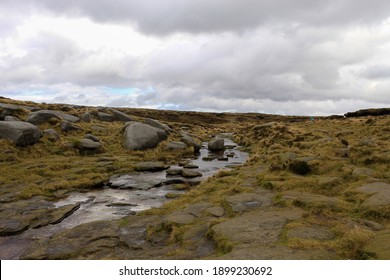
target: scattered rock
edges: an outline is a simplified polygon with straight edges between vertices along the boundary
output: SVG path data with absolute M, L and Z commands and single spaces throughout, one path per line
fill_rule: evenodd
M 25 146 L 34 144 L 39 141 L 42 135 L 38 127 L 30 123 L 17 121 L 0 121 L 0 138 L 10 140 L 18 146 Z
M 133 117 L 129 116 L 128 115 L 124 113 L 119 111 L 120 110 L 111 109 L 111 112 L 115 120 L 125 122 L 135 121 L 135 119 Z
M 209 157 L 202 157 L 202 160 L 205 161 L 212 161 L 216 158 L 212 157 L 208 156 Z
M 89 139 L 95 142 L 100 142 L 100 139 L 97 137 L 91 134 L 86 134 L 84 137 L 84 139 Z
M 18 117 L 10 116 L 6 116 L 4 119 L 4 121 L 20 121 L 20 119 L 16 118 Z
M 47 110 L 41 110 L 29 114 L 29 115 L 26 121 L 27 122 L 37 125 L 41 124 L 47 121 L 52 118 L 56 118 L 62 120 L 67 121 L 72 123 L 77 122 L 80 120 L 79 118 L 59 111 Z
M 80 118 L 82 121 L 87 122 L 88 122 L 88 123 L 92 121 L 92 118 L 90 113 L 86 112 L 87 113 L 83 113 Z
M 125 148 L 132 150 L 143 150 L 156 147 L 159 143 L 167 138 L 167 134 L 163 130 L 153 127 L 149 125 L 137 122 L 128 123 L 124 133 L 125 138 L 124 143 Z
M 185 143 L 181 142 L 170 142 L 166 147 L 167 150 L 183 150 L 187 148 L 187 145 Z
M 190 164 L 192 162 L 189 160 L 182 160 L 184 161 L 180 161 L 178 164 L 179 166 L 183 166 L 187 164 Z
M 181 172 L 181 175 L 186 178 L 190 178 L 201 177 L 202 175 L 202 173 L 195 171 L 187 169 L 183 169 Z
M 171 132 L 171 128 L 168 126 L 159 122 L 159 121 L 152 119 L 148 118 L 144 120 L 144 123 L 148 125 L 162 130 L 167 134 L 169 134 Z
M 218 158 L 218 161 L 228 161 L 229 160 L 228 157 L 222 157 Z
M 174 175 L 181 175 L 182 170 L 180 169 L 168 169 L 170 170 L 166 170 L 166 174 L 169 175 L 173 176 Z
M 185 164 L 183 167 L 183 168 L 192 169 L 197 169 L 200 167 L 196 165 L 191 163 L 187 163 L 189 164 Z
M 99 125 L 92 125 L 91 128 L 92 130 L 97 131 L 104 132 L 108 130 L 107 128 Z
M 113 122 L 115 120 L 113 115 L 107 113 L 99 112 L 98 111 L 97 116 L 98 120 L 106 122 Z
M 77 148 L 82 152 L 91 151 L 95 151 L 99 149 L 103 145 L 99 142 L 96 142 L 90 139 L 82 139 L 77 142 Z
M 61 124 L 61 130 L 65 132 L 80 130 L 82 130 L 82 128 L 78 126 L 72 124 L 71 122 L 67 121 L 63 121 Z
M 133 168 L 137 171 L 142 172 L 146 171 L 155 172 L 167 169 L 171 166 L 169 166 L 162 162 L 143 162 L 138 164 Z
M 47 129 L 43 131 L 43 135 L 48 137 L 49 140 L 55 142 L 53 141 L 58 141 L 61 137 L 59 133 L 54 129 Z
M 208 149 L 214 151 L 220 151 L 225 149 L 224 143 L 224 139 L 220 138 L 222 139 L 217 139 L 211 140 L 208 144 Z

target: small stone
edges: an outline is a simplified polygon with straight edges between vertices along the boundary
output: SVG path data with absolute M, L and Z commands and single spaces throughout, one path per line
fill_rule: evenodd
M 84 139 L 89 139 L 95 142 L 100 142 L 100 139 L 97 137 L 91 134 L 86 134 L 84 137 Z
M 82 130 L 82 128 L 78 126 L 72 124 L 71 122 L 67 121 L 63 121 L 61 124 L 61 130 L 65 132 L 71 131 Z
M 166 174 L 169 175 L 173 176 L 176 175 L 181 175 L 182 170 L 180 169 L 168 169 L 170 170 L 166 170 Z
M 205 161 L 212 161 L 216 158 L 212 157 L 203 157 L 202 160 Z
M 89 122 L 87 123 L 91 122 L 91 114 L 87 112 L 83 114 L 82 114 L 80 118 L 81 118 L 82 121 L 87 122 Z
M 47 129 L 43 131 L 44 136 L 47 136 L 50 141 L 56 141 L 60 139 L 61 138 L 60 134 L 55 130 L 53 129 Z
M 196 165 L 191 163 L 189 163 L 185 165 L 182 167 L 189 169 L 196 169 L 200 167 Z
M 202 173 L 195 171 L 187 169 L 183 169 L 181 173 L 182 176 L 186 178 L 190 178 L 201 177 L 202 175 Z

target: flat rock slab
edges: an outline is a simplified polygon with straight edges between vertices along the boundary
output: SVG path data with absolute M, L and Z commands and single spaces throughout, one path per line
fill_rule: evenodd
M 14 203 L 10 203 L 1 207 L 0 216 L 0 236 L 14 235 L 22 232 L 30 228 L 37 228 L 58 223 L 70 215 L 80 207 L 80 204 L 71 204 L 55 208 L 54 205 L 45 201 L 38 201 L 33 199 L 28 201 L 22 201 Z
M 171 223 L 178 224 L 187 224 L 192 223 L 195 219 L 196 217 L 193 215 L 192 214 L 180 211 L 176 211 L 176 212 L 171 213 L 166 216 L 165 215 L 164 221 Z
M 183 209 L 183 211 L 188 213 L 196 217 L 201 217 L 207 208 L 210 208 L 212 205 L 210 203 L 206 202 L 201 202 L 199 203 L 198 203 L 190 205 Z
M 224 215 L 225 211 L 223 207 L 221 206 L 217 206 L 209 208 L 208 209 L 207 207 L 206 212 L 212 215 L 213 216 L 218 217 L 222 217 Z
M 281 193 L 282 197 L 282 201 L 294 201 L 302 203 L 307 206 L 320 207 L 340 208 L 344 208 L 346 206 L 346 202 L 340 199 L 334 197 L 330 197 L 322 195 L 307 193 L 308 192 L 292 191 L 286 191 Z
M 155 172 L 167 169 L 171 166 L 169 166 L 162 162 L 143 162 L 138 164 L 137 164 L 134 169 L 137 171 L 143 172 L 146 171 Z
M 282 209 L 270 209 L 266 211 L 262 211 L 260 210 L 249 212 L 213 226 L 212 230 L 215 235 L 223 237 L 235 242 L 242 243 L 254 243 L 258 242 L 263 243 L 268 243 L 277 241 L 280 234 L 287 222 L 294 220 L 300 219 L 303 213 L 303 211 L 297 208 L 286 208 Z
M 291 238 L 306 239 L 311 240 L 309 239 L 320 240 L 330 240 L 335 238 L 335 235 L 329 228 L 321 226 L 315 225 L 308 225 L 306 226 L 301 226 L 290 229 L 287 233 L 287 237 L 291 239 Z
M 189 178 L 202 177 L 202 173 L 201 172 L 195 171 L 188 169 L 184 169 L 182 170 L 181 171 L 181 176 L 186 177 L 184 178 Z
M 262 194 L 254 193 L 242 193 L 232 196 L 227 197 L 226 200 L 231 207 L 234 212 L 242 212 L 250 210 L 254 208 L 261 207 L 259 206 L 267 207 L 272 205 L 272 199 L 273 195 L 272 192 L 264 190 Z
M 111 177 L 108 184 L 112 188 L 126 189 L 130 189 L 147 190 L 152 188 L 161 186 L 163 180 L 158 178 L 151 178 L 145 179 L 145 177 L 140 174 L 131 174 L 133 175 L 129 175 L 115 176 Z
M 256 243 L 252 244 L 242 244 L 234 247 L 232 251 L 227 254 L 217 258 L 217 259 L 236 260 L 286 260 L 315 260 L 336 259 L 337 257 L 334 253 L 324 250 L 304 250 L 292 249 L 285 246 L 279 245 L 268 244 L 260 243 Z
M 377 259 L 388 260 L 390 259 L 390 229 L 380 231 L 374 238 L 370 240 L 366 246 L 364 247 L 364 251 L 366 251 L 372 254 L 374 254 Z
M 21 257 L 23 259 L 94 259 L 121 258 L 125 259 L 136 258 L 141 258 L 143 254 L 148 254 L 143 251 L 146 241 L 146 229 L 148 225 L 153 226 L 156 222 L 156 217 L 148 217 L 130 216 L 125 219 L 109 221 L 99 221 L 88 223 L 69 229 L 64 230 L 54 235 L 49 240 L 40 240 L 36 242 L 27 249 Z
M 366 185 L 356 188 L 356 191 L 368 194 L 373 194 L 373 195 L 364 201 L 362 205 L 364 207 L 374 207 L 389 206 L 390 204 L 390 184 L 389 184 L 382 182 L 376 182 L 374 183 L 366 184 Z

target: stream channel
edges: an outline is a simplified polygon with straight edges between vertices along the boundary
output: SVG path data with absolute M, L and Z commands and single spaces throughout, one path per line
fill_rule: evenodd
M 174 183 L 183 183 L 191 185 L 197 185 L 202 181 L 212 176 L 219 171 L 242 165 L 248 158 L 248 153 L 241 151 L 239 147 L 229 139 L 225 138 L 225 150 L 218 153 L 213 153 L 207 149 L 207 143 L 204 143 L 199 153 L 196 157 L 182 159 L 189 163 L 200 167 L 192 170 L 202 173 L 202 177 L 190 178 L 184 178 L 178 175 L 167 175 L 166 170 L 155 172 L 140 172 L 129 174 L 111 176 L 109 183 L 103 189 L 82 193 L 70 193 L 68 197 L 55 203 L 56 207 L 72 204 L 79 203 L 80 207 L 68 217 L 63 220 L 59 223 L 35 229 L 30 229 L 18 235 L 9 236 L 0 238 L 0 246 L 2 249 L 0 255 L 0 259 L 18 259 L 25 248 L 29 246 L 35 240 L 43 238 L 47 238 L 62 230 L 70 228 L 86 223 L 101 220 L 108 220 L 121 218 L 145 210 L 159 207 L 171 199 L 166 197 L 167 194 L 181 194 L 186 191 L 173 188 Z M 178 165 L 173 165 L 168 169 L 183 169 Z

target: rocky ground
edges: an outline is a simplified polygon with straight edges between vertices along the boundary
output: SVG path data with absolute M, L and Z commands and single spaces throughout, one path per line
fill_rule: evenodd
M 28 259 L 390 259 L 390 117 L 386 115 L 354 114 L 344 117 L 319 118 L 287 117 L 257 114 L 222 114 L 127 109 L 93 108 L 76 106 L 29 103 L 0 98 L 0 164 L 0 247 L 4 253 L 11 251 L 12 245 L 21 245 L 13 257 Z M 189 187 L 186 193 L 158 208 L 145 211 L 119 219 L 90 222 L 34 240 L 23 241 L 18 239 L 21 233 L 61 222 L 79 209 L 78 203 L 56 207 L 55 203 L 75 192 L 86 192 L 104 187 L 112 176 L 140 172 L 147 168 L 165 168 L 196 152 L 202 142 L 209 142 L 209 149 L 224 149 L 214 136 L 222 133 L 232 133 L 234 140 L 250 152 L 250 158 L 243 166 L 221 171 L 198 185 Z M 196 169 L 186 168 L 179 173 L 196 177 Z

